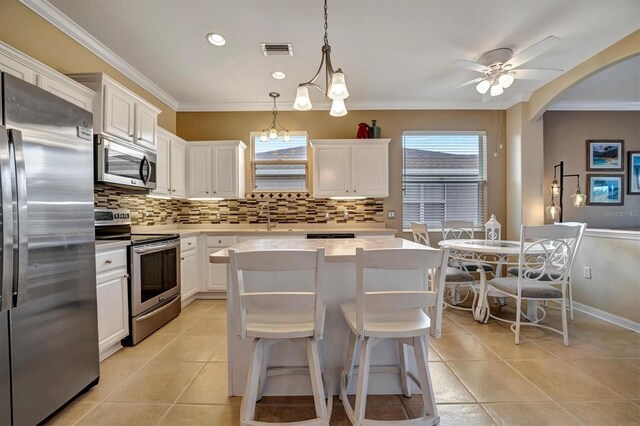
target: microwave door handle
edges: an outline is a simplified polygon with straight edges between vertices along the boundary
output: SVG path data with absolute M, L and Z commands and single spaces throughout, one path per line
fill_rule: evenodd
M 7 129 L 3 126 L 0 126 L 0 195 L 2 204 L 1 209 L 2 218 L 1 222 L 2 242 L 2 269 L 0 285 L 0 311 L 8 310 L 12 307 L 13 283 L 13 199 L 11 179 L 10 158 Z
M 28 262 L 28 232 L 27 223 L 28 217 L 27 190 L 24 153 L 23 144 L 22 133 L 14 129 L 9 131 L 9 142 L 14 144 L 15 164 L 17 199 L 18 263 L 16 297 L 16 306 L 21 306 L 26 302 L 27 290 L 26 286 Z
M 142 158 L 142 160 L 140 164 L 140 175 L 141 179 L 145 185 L 146 185 L 150 178 L 150 168 L 151 166 L 149 161 L 146 155 Z M 147 164 L 146 173 L 146 175 L 144 171 L 145 171 L 145 163 Z

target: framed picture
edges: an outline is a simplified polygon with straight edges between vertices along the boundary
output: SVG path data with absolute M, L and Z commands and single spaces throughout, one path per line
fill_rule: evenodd
M 624 140 L 587 140 L 587 171 L 624 171 Z
M 611 206 L 624 204 L 623 182 L 623 175 L 613 175 L 587 174 L 588 186 L 587 198 L 586 205 L 607 205 Z
M 640 151 L 628 151 L 628 169 L 627 174 L 628 178 L 627 183 L 627 193 L 631 195 L 640 195 Z

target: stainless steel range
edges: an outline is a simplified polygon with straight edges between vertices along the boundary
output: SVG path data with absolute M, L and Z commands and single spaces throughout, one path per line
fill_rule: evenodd
M 179 314 L 181 310 L 180 287 L 180 240 L 177 234 L 161 235 L 131 234 L 131 226 L 130 211 L 122 209 L 115 210 L 103 209 L 95 209 L 96 240 L 131 240 L 131 245 L 128 250 L 128 267 L 130 278 L 129 288 L 130 336 L 123 340 L 124 345 L 135 345 Z

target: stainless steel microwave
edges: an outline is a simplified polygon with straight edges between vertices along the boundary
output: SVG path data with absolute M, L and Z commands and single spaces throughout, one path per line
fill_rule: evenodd
M 114 138 L 110 138 L 103 135 L 95 135 L 95 177 L 97 182 L 121 186 L 151 189 L 156 189 L 156 154 L 152 151 L 143 148 Z

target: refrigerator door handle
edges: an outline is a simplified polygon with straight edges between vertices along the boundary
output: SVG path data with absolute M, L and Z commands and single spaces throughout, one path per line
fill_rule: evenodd
M 26 177 L 22 133 L 12 128 L 9 132 L 9 142 L 14 144 L 17 202 L 18 262 L 16 297 L 15 306 L 21 306 L 26 302 L 27 290 L 26 286 L 28 262 L 28 233 L 27 224 L 28 216 L 27 193 Z
M 3 126 L 0 126 L 0 181 L 2 220 L 1 228 L 2 234 L 2 268 L 0 286 L 0 311 L 8 310 L 12 307 L 13 293 L 13 199 L 11 179 L 10 158 L 7 129 Z

